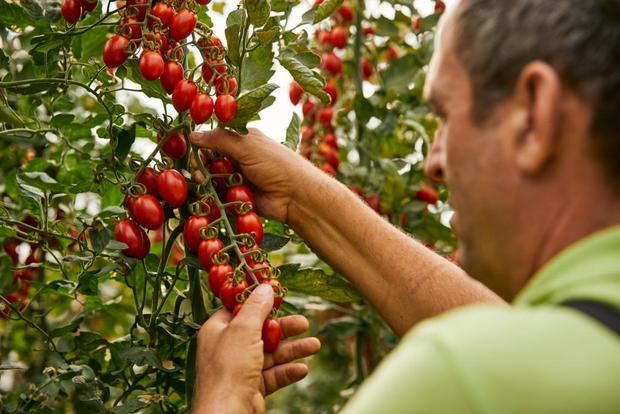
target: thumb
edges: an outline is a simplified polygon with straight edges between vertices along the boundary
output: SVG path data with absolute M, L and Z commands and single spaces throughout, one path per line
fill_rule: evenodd
M 260 330 L 265 320 L 271 311 L 273 306 L 274 298 L 273 288 L 267 284 L 259 284 L 247 299 L 241 308 L 238 315 L 233 319 L 232 324 L 236 321 L 243 322 L 250 329 Z
M 199 147 L 221 152 L 237 160 L 243 155 L 242 137 L 234 132 L 220 128 L 207 131 L 195 131 L 190 134 L 190 139 L 193 144 Z

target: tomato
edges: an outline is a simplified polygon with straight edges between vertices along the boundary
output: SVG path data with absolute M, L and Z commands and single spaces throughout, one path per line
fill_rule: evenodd
M 187 9 L 183 9 L 174 15 L 170 22 L 169 27 L 169 34 L 171 38 L 178 41 L 184 39 L 193 32 L 196 25 L 197 19 L 196 14 L 191 11 Z
M 232 312 L 233 319 L 237 314 L 238 314 L 241 309 L 242 305 L 242 303 L 237 303 L 234 308 Z
M 322 55 L 321 60 L 321 67 L 330 74 L 335 76 L 341 73 L 343 68 L 343 64 L 341 59 L 333 52 L 327 52 Z
M 230 187 L 227 192 L 226 197 L 226 203 L 230 203 L 239 202 L 249 203 L 251 210 L 254 210 L 255 206 L 254 198 L 252 192 L 248 186 L 242 184 L 238 184 Z M 241 214 L 241 205 L 235 205 L 228 208 L 235 214 Z
M 128 247 L 122 251 L 126 256 L 141 259 L 147 256 L 150 250 L 150 242 L 148 237 L 142 228 L 139 227 L 134 221 L 128 220 L 121 220 L 116 224 L 114 232 L 115 240 L 125 243 Z
M 92 12 L 96 7 L 98 3 L 98 0 L 80 0 L 80 4 L 82 8 L 83 12 Z
M 338 151 L 328 144 L 323 143 L 319 145 L 318 154 L 321 156 L 336 170 L 338 169 L 340 162 L 340 157 Z
M 299 83 L 293 80 L 290 85 L 289 96 L 290 100 L 293 105 L 297 105 L 300 101 L 304 91 L 302 87 L 299 84 Z
M 342 49 L 346 47 L 348 42 L 348 30 L 343 27 L 337 27 L 332 30 L 331 35 L 331 43 L 334 47 Z
M 190 114 L 193 121 L 197 124 L 201 124 L 210 119 L 213 113 L 213 107 L 214 107 L 212 98 L 208 95 L 199 93 L 194 98 L 190 107 Z
M 329 46 L 332 42 L 331 36 L 331 32 L 327 31 L 320 31 L 318 35 L 318 41 L 321 46 Z
M 162 1 L 156 4 L 151 8 L 150 13 L 153 16 L 148 18 L 148 27 L 152 30 L 156 28 L 163 29 L 168 27 L 175 13 L 174 8 Z
M 368 80 L 372 75 L 374 71 L 374 70 L 371 63 L 367 58 L 363 57 L 360 62 L 361 66 L 361 70 L 364 80 Z
M 103 52 L 103 60 L 105 64 L 108 68 L 116 68 L 123 64 L 127 60 L 128 56 L 126 49 L 129 44 L 129 39 L 126 38 L 120 35 L 116 34 L 106 41 Z
M 184 71 L 182 66 L 178 62 L 172 61 L 165 61 L 163 72 L 160 78 L 161 85 L 167 93 L 171 94 L 174 90 L 177 84 L 184 79 Z
M 224 94 L 217 97 L 215 105 L 215 112 L 218 119 L 223 123 L 227 123 L 235 117 L 237 108 L 237 104 L 236 99 L 232 96 L 228 94 Z
M 366 196 L 366 201 L 369 206 L 375 211 L 380 214 L 382 214 L 381 204 L 379 195 L 375 193 L 371 193 Z
M 157 51 L 164 57 L 168 49 L 168 38 L 164 33 L 160 32 L 151 32 L 147 38 L 153 43 L 152 50 Z
M 187 198 L 187 184 L 182 174 L 175 170 L 171 169 L 166 169 L 159 175 L 158 182 L 158 188 L 161 198 L 172 207 L 178 207 L 184 204 Z
M 368 37 L 375 34 L 375 31 L 373 26 L 364 26 L 362 30 L 363 30 L 363 33 L 364 37 Z
M 134 197 L 130 195 L 129 197 L 128 195 L 125 201 L 125 205 L 127 209 L 127 210 L 132 217 L 134 216 L 133 209 L 135 202 L 137 199 L 137 197 Z
M 427 184 L 423 184 L 421 188 L 416 192 L 416 198 L 421 201 L 425 202 L 429 204 L 436 204 L 439 199 L 437 191 L 433 188 Z
M 337 173 L 333 166 L 328 163 L 324 163 L 320 165 L 319 168 L 320 169 L 327 174 L 333 177 L 335 177 Z
M 187 142 L 184 136 L 180 131 L 176 131 L 169 136 L 166 141 L 161 148 L 162 152 L 166 155 L 174 159 L 178 159 L 182 158 L 185 154 L 187 149 Z M 162 138 L 161 134 L 158 134 L 158 142 L 160 142 Z
M 216 90 L 216 94 L 219 95 L 230 94 L 228 95 L 234 96 L 237 94 L 238 88 L 238 84 L 236 78 L 233 76 L 227 76 L 225 77 L 220 77 L 215 79 L 214 84 Z
M 136 181 L 142 184 L 146 187 L 147 193 L 159 198 L 158 181 L 159 175 L 154 169 L 150 167 L 146 167 L 146 169 L 137 177 Z
M 209 4 L 211 0 L 196 0 L 196 3 L 205 6 L 203 5 L 207 5 Z
M 318 114 L 318 118 L 319 122 L 326 126 L 331 126 L 331 124 L 333 116 L 333 110 L 331 107 L 327 107 L 321 109 Z
M 310 160 L 312 153 L 312 146 L 311 144 L 308 146 L 302 145 L 300 148 L 300 154 L 305 158 L 309 160 Z
M 214 68 L 217 73 L 225 73 L 226 69 L 225 63 L 223 61 L 207 59 L 207 62 L 202 65 L 201 68 L 202 72 L 202 76 L 205 82 L 208 83 L 213 82 L 215 75 Z
M 278 310 L 280 307 L 282 303 L 283 299 L 283 290 L 282 286 L 278 280 L 276 279 L 269 279 L 262 282 L 261 283 L 269 284 L 271 285 L 274 292 L 274 298 L 273 309 Z
M 417 33 L 421 32 L 422 30 L 422 28 L 423 20 L 421 16 L 415 16 L 412 20 L 411 26 L 413 31 Z
M 280 324 L 276 319 L 270 317 L 265 320 L 262 329 L 262 334 L 263 346 L 264 352 L 269 353 L 273 353 L 277 348 L 282 338 L 283 334 Z
M 344 3 L 338 8 L 337 12 L 341 17 L 344 22 L 348 23 L 352 22 L 354 17 L 354 13 L 352 8 L 350 4 L 346 3 Z
M 219 292 L 219 296 L 222 302 L 226 308 L 230 311 L 232 311 L 237 303 L 239 303 L 238 297 L 248 288 L 248 283 L 244 280 L 237 282 L 230 280 L 225 280 L 222 285 Z
M 268 263 L 264 261 L 256 262 L 246 255 L 246 261 L 248 265 L 252 270 L 251 272 L 259 283 L 263 283 L 269 280 L 271 276 L 271 270 L 267 267 Z M 245 279 L 249 286 L 253 285 L 254 281 L 249 271 L 244 270 L 246 277 Z M 255 270 L 253 269 L 264 267 L 264 269 Z
M 315 133 L 313 128 L 305 125 L 301 128 L 301 138 L 302 142 L 307 143 L 311 142 L 314 137 Z
M 200 201 L 201 211 L 206 214 L 207 219 L 211 222 L 216 220 L 222 216 L 214 200 L 210 199 Z M 208 215 L 207 213 L 208 210 Z
M 446 8 L 446 6 L 444 2 L 440 0 L 436 0 L 434 10 L 435 13 L 440 14 L 444 12 Z
M 205 271 L 209 271 L 214 264 L 213 261 L 215 253 L 216 254 L 225 247 L 224 243 L 218 238 L 213 238 L 209 239 L 203 240 L 199 243 L 198 250 L 198 254 L 199 260 L 202 266 Z
M 216 159 L 211 162 L 208 168 L 209 173 L 214 174 L 232 174 L 235 172 L 234 168 L 232 164 L 228 158 L 219 158 L 221 159 Z M 228 177 L 216 177 L 212 179 L 216 188 L 217 189 L 222 190 L 226 188 L 227 184 Z
M 18 254 L 17 250 L 16 250 L 20 243 L 16 238 L 10 238 L 5 241 L 4 246 L 4 250 L 11 259 L 13 263 L 17 263 L 18 261 Z
M 237 232 L 240 234 L 246 233 L 252 235 L 256 244 L 260 245 L 263 239 L 263 226 L 261 221 L 258 215 L 252 211 L 245 214 L 237 216 L 236 223 Z
M 202 240 L 200 233 L 200 229 L 208 227 L 209 221 L 206 216 L 191 216 L 186 222 L 184 226 L 184 238 L 187 245 L 191 251 L 196 252 Z
M 216 264 L 211 267 L 208 272 L 208 280 L 211 290 L 214 295 L 219 297 L 221 288 L 224 283 L 231 277 L 234 271 L 231 265 L 227 264 L 222 264 L 218 265 Z
M 190 107 L 193 100 L 195 96 L 198 92 L 198 88 L 195 83 L 190 80 L 184 79 L 178 82 L 172 94 L 172 102 L 174 107 L 178 112 L 182 112 L 186 110 Z
M 142 75 L 146 80 L 152 81 L 160 78 L 163 73 L 164 67 L 164 62 L 162 56 L 158 52 L 150 51 L 144 51 L 139 60 L 139 68 Z
M 155 230 L 162 227 L 164 220 L 164 211 L 158 199 L 149 194 L 138 196 L 132 204 L 131 211 L 132 216 L 137 223 L 148 229 Z
M 328 145 L 337 150 L 338 146 L 336 138 L 333 133 L 326 133 L 321 139 L 321 143 Z
M 126 3 L 127 7 L 128 15 L 134 16 L 140 21 L 144 21 L 147 11 L 151 4 L 151 0 L 127 0 Z
M 330 96 L 331 100 L 330 105 L 334 105 L 338 99 L 338 92 L 336 84 L 332 81 L 330 79 L 325 85 L 323 89 L 323 91 L 327 93 Z
M 119 24 L 120 31 L 122 35 L 130 39 L 142 39 L 142 30 L 141 23 L 134 17 L 124 17 Z
M 386 59 L 388 63 L 390 63 L 400 57 L 400 53 L 398 49 L 395 46 L 391 45 L 386 52 Z
M 311 100 L 307 99 L 304 103 L 302 107 L 302 112 L 304 116 L 304 118 L 309 118 L 314 112 L 316 108 L 316 104 Z
M 80 0 L 63 0 L 60 10 L 63 17 L 68 23 L 72 25 L 78 22 L 82 14 L 82 9 Z

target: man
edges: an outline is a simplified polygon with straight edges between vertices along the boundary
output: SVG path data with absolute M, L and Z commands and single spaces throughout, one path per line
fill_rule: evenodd
M 620 306 L 620 93 L 620 0 L 512 0 L 465 0 L 443 18 L 425 94 L 442 123 L 427 165 L 428 173 L 447 182 L 455 215 L 451 225 L 461 241 L 460 256 L 463 268 L 491 290 L 384 222 L 344 187 L 280 145 L 253 131 L 246 138 L 220 130 L 192 135 L 194 143 L 230 155 L 260 190 L 256 203 L 261 213 L 288 223 L 322 257 L 356 286 L 398 334 L 403 335 L 417 322 L 460 307 L 414 328 L 376 371 L 343 411 L 349 413 L 620 413 L 620 338 L 613 328 Z M 273 300 L 268 288 L 257 288 L 234 321 L 225 310 L 211 318 L 200 331 L 196 412 L 239 413 L 264 411 L 263 395 L 304 377 L 306 368 L 292 361 L 319 350 L 314 337 L 283 343 L 273 355 L 262 355 L 259 330 Z M 288 335 L 303 332 L 306 322 L 299 317 L 286 321 Z

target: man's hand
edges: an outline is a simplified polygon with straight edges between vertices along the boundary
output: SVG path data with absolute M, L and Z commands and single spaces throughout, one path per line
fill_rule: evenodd
M 248 135 L 241 136 L 231 131 L 220 129 L 215 129 L 207 132 L 193 132 L 190 137 L 191 141 L 200 148 L 205 148 L 225 154 L 238 164 L 241 171 L 256 188 L 254 193 L 257 203 L 258 212 L 262 215 L 283 222 L 287 222 L 289 205 L 296 192 L 303 188 L 304 174 L 317 174 L 317 170 L 302 157 L 286 147 L 267 137 L 256 129 L 250 129 Z
M 271 287 L 263 284 L 258 286 L 248 298 L 235 318 L 226 310 L 222 310 L 213 315 L 203 326 L 198 334 L 197 375 L 193 412 L 202 414 L 211 413 L 264 413 L 264 396 L 304 378 L 308 371 L 306 364 L 293 362 L 314 354 L 320 350 L 320 343 L 317 338 L 304 338 L 281 342 L 274 354 L 264 354 L 261 333 L 263 323 L 271 310 L 273 303 L 273 291 Z M 301 334 L 308 329 L 308 321 L 302 315 L 283 317 L 280 321 L 285 338 Z

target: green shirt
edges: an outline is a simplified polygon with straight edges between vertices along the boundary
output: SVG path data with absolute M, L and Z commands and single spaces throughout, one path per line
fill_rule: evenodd
M 455 310 L 421 324 L 406 335 L 399 346 L 378 368 L 343 411 L 348 414 L 447 413 L 620 413 L 620 337 L 603 325 L 578 311 L 556 305 L 570 299 L 587 299 L 609 304 L 620 309 L 620 227 L 614 227 L 591 236 L 571 246 L 546 264 L 529 282 L 516 299 L 512 307 L 477 305 Z

